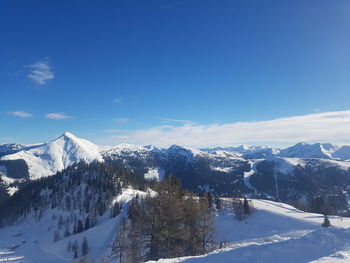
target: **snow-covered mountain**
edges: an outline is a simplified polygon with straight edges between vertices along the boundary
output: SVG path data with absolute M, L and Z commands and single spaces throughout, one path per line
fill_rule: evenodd
M 201 150 L 208 152 L 214 152 L 218 150 L 223 150 L 236 153 L 246 159 L 265 159 L 274 157 L 299 158 L 309 158 L 332 159 L 338 159 L 345 160 L 350 159 L 350 146 L 343 146 L 335 145 L 328 143 L 317 143 L 313 144 L 303 143 L 298 143 L 290 147 L 284 149 L 280 149 L 268 146 L 251 146 L 243 145 L 236 147 L 227 147 L 205 148 Z
M 58 171 L 60 171 L 75 163 L 82 161 L 89 163 L 93 161 L 104 161 L 97 146 L 87 140 L 81 139 L 68 132 L 66 132 L 56 139 L 47 143 L 21 148 L 17 152 L 3 156 L 0 160 L 5 163 L 9 161 L 19 160 L 23 160 L 28 167 L 28 171 L 29 179 L 36 179 L 54 174 Z
M 299 143 L 295 145 L 282 150 L 280 152 L 278 155 L 282 157 L 295 158 L 314 158 L 331 159 L 332 157 L 332 153 L 338 148 L 328 143 L 323 144 L 319 143 L 311 144 L 303 143 Z
M 339 148 L 334 152 L 332 153 L 332 157 L 334 158 L 338 158 L 342 160 L 350 160 L 350 147 L 349 145 L 345 145 Z
M 256 194 L 285 201 L 289 201 L 312 196 L 319 191 L 331 196 L 335 194 L 340 197 L 336 205 L 342 208 L 346 207 L 345 200 L 350 192 L 349 182 L 350 174 L 350 161 L 343 161 L 350 158 L 350 146 L 341 147 L 323 143 L 310 144 L 300 143 L 285 149 L 278 149 L 267 146 L 246 146 L 206 149 L 200 150 L 174 145 L 164 150 L 153 146 L 142 146 L 127 144 L 121 144 L 114 146 L 98 146 L 88 141 L 78 138 L 70 133 L 66 133 L 51 142 L 35 145 L 14 147 L 16 151 L 0 157 L 0 188 L 6 189 L 8 193 L 12 194 L 21 186 L 22 182 L 52 175 L 79 161 L 89 163 L 93 161 L 107 161 L 123 167 L 138 176 L 153 180 L 158 180 L 168 174 L 172 174 L 180 178 L 184 187 L 193 191 L 209 190 L 224 195 L 232 195 L 233 191 L 238 191 L 249 194 Z M 1 180 L 4 182 L 1 187 Z
M 243 157 L 247 156 L 248 159 L 263 158 L 270 157 L 278 154 L 280 150 L 276 148 L 268 146 L 255 146 L 245 145 L 241 145 L 237 147 L 223 147 L 207 148 L 203 148 L 202 151 L 210 152 L 223 151 L 233 152 Z M 251 156 L 252 158 L 249 157 Z
M 1 156 L 14 153 L 27 146 L 25 146 L 25 145 L 13 143 L 8 143 L 10 144 L 0 144 L 0 156 Z

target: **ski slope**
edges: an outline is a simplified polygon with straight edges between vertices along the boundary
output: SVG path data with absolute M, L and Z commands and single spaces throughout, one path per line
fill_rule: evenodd
M 216 220 L 216 242 L 226 241 L 226 247 L 201 256 L 187 257 L 168 259 L 161 259 L 156 262 L 161 263 L 174 263 L 178 262 L 195 263 L 207 263 L 211 262 L 220 263 L 232 262 L 243 263 L 287 263 L 310 262 L 344 262 L 350 262 L 350 218 L 342 218 L 334 216 L 329 217 L 330 221 L 333 226 L 327 229 L 320 226 L 323 221 L 323 216 L 319 214 L 306 213 L 298 210 L 286 204 L 262 200 L 253 200 L 256 211 L 249 218 L 243 221 L 238 221 L 233 219 L 233 215 L 231 210 L 224 210 L 218 213 Z M 152 263 L 156 261 L 148 261 L 148 263 Z
M 67 246 L 69 241 L 73 242 L 77 240 L 80 249 L 84 237 L 86 237 L 88 242 L 89 250 L 88 258 L 96 261 L 102 258 L 106 258 L 111 254 L 111 250 L 110 246 L 114 239 L 121 220 L 126 215 L 128 208 L 128 203 L 137 195 L 141 197 L 146 195 L 146 192 L 135 190 L 130 188 L 126 188 L 121 195 L 115 198 L 111 204 L 111 208 L 115 201 L 123 205 L 120 214 L 114 218 L 109 218 L 110 212 L 107 210 L 105 214 L 98 218 L 98 224 L 94 227 L 77 234 L 66 237 L 62 237 L 56 242 L 53 241 L 53 237 L 54 231 L 57 226 L 57 219 L 59 215 L 67 215 L 60 210 L 52 209 L 45 211 L 40 221 L 31 217 L 26 218 L 22 223 L 0 229 L 0 262 L 19 263 L 64 263 L 73 261 L 73 253 L 67 251 Z M 54 214 L 56 219 L 52 218 Z
M 243 221 L 234 220 L 233 210 L 229 209 L 229 200 L 224 200 L 224 209 L 216 213 L 215 219 L 216 229 L 216 243 L 224 243 L 223 248 L 201 256 L 185 257 L 170 259 L 159 259 L 157 263 L 174 263 L 179 262 L 194 263 L 221 262 L 264 263 L 333 262 L 350 262 L 350 218 L 342 218 L 334 216 L 329 216 L 332 226 L 328 229 L 320 227 L 323 220 L 323 215 L 302 212 L 286 204 L 263 200 L 253 200 L 255 211 L 252 215 Z M 121 218 L 125 216 L 128 202 L 137 195 L 142 196 L 146 193 L 126 188 L 121 195 L 114 200 L 123 203 L 123 208 L 119 216 L 110 219 L 107 214 L 99 218 L 99 223 L 94 227 L 75 235 L 53 242 L 53 231 L 49 228 L 56 223 L 52 219 L 53 213 L 58 214 L 58 210 L 48 210 L 39 222 L 29 218 L 20 224 L 0 229 L 0 262 L 21 263 L 61 263 L 73 261 L 72 253 L 68 253 L 66 248 L 69 241 L 77 240 L 80 246 L 82 240 L 86 235 L 89 246 L 88 258 L 97 261 L 102 257 L 107 258 L 110 253 L 110 245 L 114 238 L 119 226 Z

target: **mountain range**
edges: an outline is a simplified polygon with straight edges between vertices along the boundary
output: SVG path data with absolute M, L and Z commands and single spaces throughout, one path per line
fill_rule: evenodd
M 88 163 L 112 160 L 129 169 L 134 173 L 149 180 L 159 180 L 167 174 L 172 174 L 181 179 L 184 187 L 194 191 L 210 191 L 222 195 L 232 195 L 238 192 L 288 202 L 305 199 L 309 199 L 316 194 L 322 193 L 328 198 L 335 201 L 339 209 L 347 209 L 347 203 L 350 181 L 350 146 L 344 145 L 333 145 L 329 143 L 318 143 L 312 144 L 300 143 L 284 149 L 280 149 L 267 146 L 247 146 L 243 145 L 236 147 L 195 149 L 173 145 L 166 149 L 161 149 L 154 146 L 141 146 L 126 144 L 121 144 L 114 146 L 98 146 L 84 139 L 79 138 L 69 132 L 65 132 L 58 138 L 46 143 L 32 145 L 10 144 L 0 144 L 0 179 L 4 188 L 11 195 L 28 181 L 34 180 L 53 175 L 75 163 L 82 162 Z
M 329 217 L 334 228 L 321 229 L 322 215 L 302 211 L 281 202 L 289 203 L 308 211 L 320 213 L 317 209 L 322 198 L 322 208 L 327 207 L 329 213 L 345 215 L 349 212 L 350 174 L 349 147 L 322 143 L 308 144 L 302 143 L 283 149 L 264 146 L 244 146 L 224 148 L 196 149 L 173 145 L 166 149 L 149 146 L 122 144 L 114 146 L 98 146 L 67 132 L 50 142 L 32 145 L 4 144 L 0 146 L 0 261 L 13 262 L 64 263 L 84 256 L 96 262 L 104 262 L 113 252 L 112 248 L 124 220 L 129 220 L 132 211 L 130 207 L 141 199 L 157 195 L 153 188 L 148 188 L 168 175 L 172 175 L 180 179 L 184 188 L 198 194 L 212 192 L 212 204 L 220 202 L 222 208 L 215 208 L 213 213 L 215 220 L 215 243 L 218 249 L 200 256 L 168 259 L 161 259 L 156 262 L 226 262 L 238 259 L 242 262 L 306 262 L 321 259 L 313 262 L 334 262 L 335 258 L 345 263 L 349 258 L 349 219 L 336 216 Z M 243 195 L 249 197 L 255 213 L 242 221 L 235 220 L 232 201 Z M 83 251 L 84 242 L 88 242 L 88 251 Z

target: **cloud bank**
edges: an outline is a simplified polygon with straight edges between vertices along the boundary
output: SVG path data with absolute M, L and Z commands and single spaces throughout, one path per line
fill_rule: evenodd
M 38 61 L 30 65 L 28 65 L 29 70 L 30 68 L 30 73 L 28 74 L 28 78 L 29 78 L 36 82 L 37 84 L 42 85 L 46 84 L 47 81 L 53 79 L 55 76 L 51 69 L 51 68 L 48 61 Z
M 167 147 L 172 144 L 195 147 L 226 146 L 230 146 L 240 144 L 270 144 L 274 145 L 289 144 L 297 142 L 313 142 L 318 141 L 322 142 L 345 143 L 350 143 L 350 110 L 343 111 L 318 113 L 292 117 L 280 118 L 272 120 L 252 122 L 240 122 L 225 124 L 219 124 L 203 125 L 192 123 L 185 123 L 181 126 L 169 125 L 164 125 L 138 130 L 117 130 L 113 136 L 109 136 L 99 140 L 99 143 L 112 145 L 124 142 L 129 143 L 143 145 L 152 144 L 161 147 Z

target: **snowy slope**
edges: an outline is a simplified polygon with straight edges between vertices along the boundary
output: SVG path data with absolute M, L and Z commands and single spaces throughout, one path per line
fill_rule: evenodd
M 273 147 L 267 146 L 255 146 L 241 145 L 237 147 L 225 147 L 207 148 L 201 149 L 206 152 L 211 152 L 211 153 L 219 151 L 224 151 L 236 153 L 236 154 L 245 158 L 254 159 L 256 159 L 266 157 L 270 157 L 274 155 L 276 155 L 281 151 L 278 149 Z
M 244 221 L 238 221 L 234 219 L 233 212 L 229 207 L 230 200 L 226 199 L 223 204 L 225 208 L 216 214 L 215 218 L 216 230 L 216 242 L 225 242 L 224 247 L 202 256 L 188 257 L 169 259 L 162 259 L 156 262 L 163 263 L 188 262 L 197 262 L 206 263 L 210 262 L 267 263 L 332 262 L 350 262 L 350 218 L 330 217 L 332 227 L 327 229 L 320 226 L 323 220 L 323 215 L 302 212 L 286 204 L 263 200 L 252 200 L 256 211 Z M 88 258 L 97 261 L 102 257 L 106 258 L 110 253 L 110 245 L 118 229 L 121 218 L 126 215 L 127 203 L 137 195 L 141 196 L 147 193 L 125 188 L 123 194 L 114 199 L 124 206 L 119 216 L 111 219 L 107 216 L 100 217 L 97 226 L 81 233 L 61 239 L 57 242 L 53 242 L 50 226 L 57 223 L 52 220 L 53 213 L 60 213 L 56 210 L 51 210 L 43 215 L 42 220 L 35 222 L 29 218 L 23 222 L 15 226 L 0 229 L 0 262 L 45 263 L 56 263 L 71 262 L 72 256 L 66 249 L 69 240 L 77 240 L 80 245 L 82 240 L 86 236 L 89 243 L 89 251 Z
M 67 245 L 69 241 L 77 240 L 80 249 L 84 237 L 88 239 L 89 251 L 88 257 L 92 260 L 98 260 L 103 257 L 106 258 L 110 255 L 111 251 L 110 245 L 112 244 L 119 226 L 120 221 L 126 214 L 129 201 L 136 196 L 142 197 L 148 193 L 128 188 L 124 188 L 122 194 L 116 197 L 110 205 L 112 206 L 115 201 L 122 205 L 122 209 L 119 215 L 114 218 L 109 218 L 109 210 L 102 216 L 98 218 L 98 224 L 94 227 L 77 234 L 66 237 L 62 237 L 56 242 L 53 241 L 53 233 L 56 226 L 59 215 L 67 216 L 67 214 L 57 209 L 53 209 L 45 211 L 40 221 L 29 216 L 22 222 L 18 224 L 0 229 L 0 262 L 23 263 L 64 263 L 73 261 L 72 252 L 67 252 Z
M 338 158 L 342 160 L 350 160 L 350 147 L 349 145 L 345 145 L 341 147 L 332 154 L 333 159 L 334 158 Z
M 278 155 L 282 157 L 297 158 L 317 158 L 330 159 L 332 158 L 332 154 L 337 148 L 337 146 L 332 145 L 328 143 L 323 144 L 319 143 L 311 144 L 303 143 L 299 143 L 295 145 L 282 150 L 280 152 Z
M 36 179 L 54 174 L 58 171 L 60 171 L 66 168 L 70 165 L 77 162 L 82 161 L 89 163 L 95 160 L 99 161 L 103 161 L 102 157 L 97 146 L 86 140 L 75 137 L 73 134 L 67 132 L 54 140 L 43 144 L 26 147 L 15 153 L 4 156 L 0 159 L 4 161 L 11 160 L 17 160 L 21 159 L 25 161 L 28 166 L 30 179 Z
M 202 256 L 186 257 L 170 259 L 160 259 L 157 263 L 173 263 L 177 262 L 196 263 L 207 263 L 211 262 L 222 263 L 230 262 L 245 263 L 282 263 L 321 262 L 350 262 L 350 218 L 329 217 L 333 227 L 326 229 L 320 226 L 323 220 L 323 215 L 302 212 L 286 204 L 262 200 L 254 200 L 253 203 L 256 209 L 255 213 L 247 219 L 243 221 L 233 220 L 232 210 L 224 210 L 218 213 L 216 220 L 217 233 L 216 238 L 217 242 L 226 241 L 226 246 L 222 248 Z M 150 260 L 148 263 L 155 262 Z
M 20 149 L 25 147 L 25 145 L 18 144 L 14 143 L 9 143 L 11 144 L 0 144 L 0 156 L 7 155 L 7 154 L 11 154 L 20 150 Z

